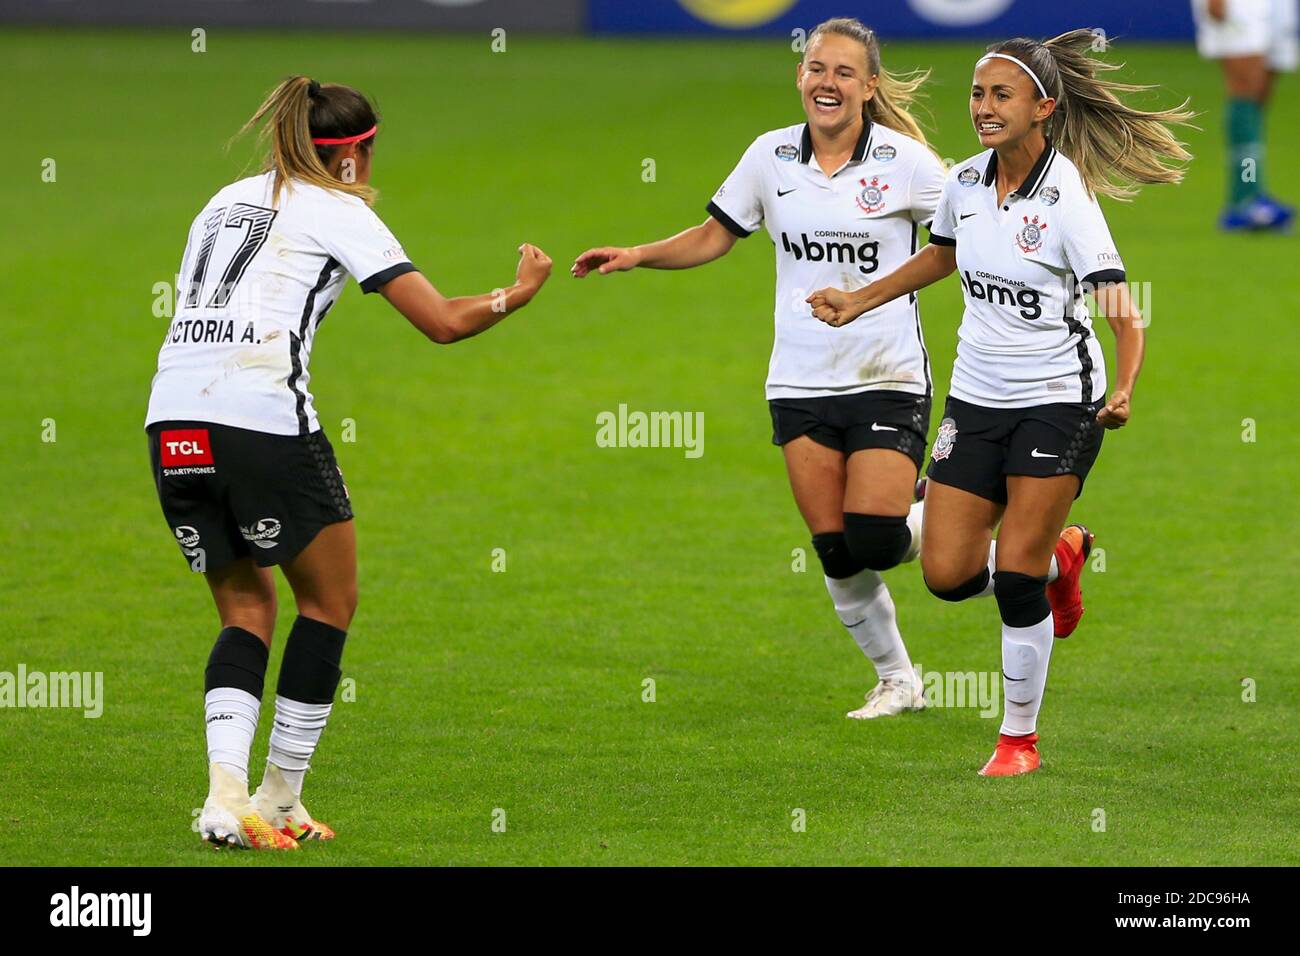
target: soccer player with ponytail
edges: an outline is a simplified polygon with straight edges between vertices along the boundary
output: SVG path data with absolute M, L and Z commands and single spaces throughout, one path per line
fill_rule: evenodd
M 927 586 L 949 602 L 994 594 L 1001 616 L 1005 714 L 995 753 L 980 773 L 998 777 L 1032 771 L 1040 765 L 1037 726 L 1054 638 L 1072 633 L 1083 611 L 1078 580 L 1094 536 L 1080 524 L 1061 530 L 1101 446 L 1103 430 L 1126 425 L 1144 350 L 1143 317 L 1128 297 L 1124 267 L 1095 196 L 1128 200 L 1139 184 L 1179 182 L 1189 155 L 1169 130 L 1192 117 L 1183 107 L 1147 113 L 1127 105 L 1118 94 L 1149 89 L 1107 81 L 1098 74 L 1113 67 L 1090 55 L 1098 39 L 1090 30 L 1075 30 L 1043 42 L 1022 37 L 992 46 L 976 64 L 970 98 L 971 119 L 984 151 L 952 167 L 934 219 L 929 244 L 899 268 L 857 291 L 826 288 L 808 297 L 816 317 L 836 328 L 960 270 L 965 305 L 949 396 L 933 447 L 924 502 L 922 566 Z M 1104 356 L 1093 331 L 1084 293 L 1090 293 L 1117 337 L 1117 380 L 1108 398 Z
M 226 186 L 210 199 L 192 223 L 181 266 L 175 315 L 161 349 L 146 420 L 153 473 L 164 515 L 189 566 L 206 577 L 222 628 L 207 662 L 205 685 L 205 717 L 210 788 L 197 825 L 203 838 L 219 845 L 293 850 L 301 840 L 330 839 L 334 832 L 312 818 L 301 802 L 302 782 L 328 718 L 340 676 L 341 655 L 357 602 L 355 537 L 349 493 L 313 407 L 308 364 L 319 327 L 351 274 L 366 293 L 379 292 L 428 339 L 447 344 L 480 333 L 529 302 L 549 275 L 551 261 L 536 247 L 523 244 L 515 283 L 496 293 L 446 299 L 421 274 L 370 206 L 375 194 L 369 183 L 379 118 L 363 93 L 296 75 L 277 85 L 240 133 L 266 122 L 261 135 L 271 143 L 265 172 Z M 297 614 L 284 646 L 265 778 L 250 800 L 247 774 L 277 611 L 273 565 L 280 566 L 293 591 Z
M 869 719 L 923 708 L 924 698 L 897 623 L 894 603 L 880 573 L 916 557 L 921 506 L 913 504 L 914 486 L 923 459 L 931 406 L 931 377 L 915 295 L 883 307 L 846 336 L 816 322 L 802 303 L 808 291 L 832 282 L 854 288 L 900 265 L 917 250 L 918 226 L 930 227 L 945 173 L 908 108 L 927 74 L 899 77 L 883 70 L 877 35 L 855 19 L 835 18 L 818 25 L 810 35 L 795 76 L 807 122 L 760 134 L 707 206 L 707 220 L 672 237 L 632 248 L 598 247 L 582 253 L 572 267 L 575 277 L 641 268 L 684 269 L 710 262 L 765 225 L 776 251 L 775 339 L 766 385 L 775 443 L 782 447 L 795 502 L 809 528 L 837 616 L 874 667 L 878 681 L 850 718 Z

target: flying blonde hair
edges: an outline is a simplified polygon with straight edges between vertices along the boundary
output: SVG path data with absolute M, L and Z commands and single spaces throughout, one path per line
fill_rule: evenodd
M 1119 94 L 1149 91 L 1157 87 L 1123 83 L 1102 79 L 1098 73 L 1120 69 L 1124 64 L 1111 64 L 1090 55 L 1105 39 L 1090 29 L 1075 29 L 1042 42 L 1022 36 L 988 47 L 988 53 L 1003 53 L 1022 61 L 1034 72 L 1049 96 L 1057 100 L 1045 131 L 1055 146 L 1076 165 L 1089 195 L 1099 193 L 1124 202 L 1134 197 L 1140 184 L 1179 183 L 1192 156 L 1172 132 L 1171 126 L 1188 125 L 1196 114 L 1187 109 L 1188 99 L 1175 108 L 1151 111 L 1138 110 L 1122 101 Z

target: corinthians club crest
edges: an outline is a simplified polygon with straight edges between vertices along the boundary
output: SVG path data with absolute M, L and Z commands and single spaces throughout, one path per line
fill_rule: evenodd
M 860 180 L 862 189 L 856 198 L 857 205 L 864 213 L 874 213 L 882 209 L 885 204 L 884 192 L 890 188 L 888 184 L 880 185 L 877 177 L 872 177 L 869 182 L 865 178 Z
M 955 420 L 951 418 L 944 418 L 940 424 L 932 450 L 932 459 L 936 461 L 947 459 L 951 455 L 958 432 Z
M 1043 245 L 1044 233 L 1048 227 L 1046 221 L 1040 221 L 1040 217 L 1036 215 L 1031 218 L 1027 216 L 1023 216 L 1024 224 L 1015 238 L 1019 247 L 1023 252 L 1029 253 L 1037 251 Z

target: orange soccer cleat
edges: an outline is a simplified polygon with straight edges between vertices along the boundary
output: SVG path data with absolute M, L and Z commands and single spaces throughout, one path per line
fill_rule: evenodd
M 328 826 L 312 818 L 297 795 L 296 796 L 285 780 L 279 767 L 268 763 L 263 782 L 251 799 L 253 806 L 277 833 L 288 837 L 298 842 L 332 840 L 336 833 Z
M 1052 612 L 1055 638 L 1067 638 L 1076 629 L 1084 611 L 1080 586 L 1080 576 L 1090 552 L 1095 535 L 1080 523 L 1066 527 L 1061 533 L 1055 551 L 1058 567 L 1058 578 L 1046 586 L 1046 593 Z
M 1036 745 L 1039 738 L 1036 732 L 1025 736 L 1011 736 L 1000 733 L 994 754 L 979 772 L 980 776 L 993 777 L 1013 776 L 1037 770 L 1041 765 L 1041 757 Z

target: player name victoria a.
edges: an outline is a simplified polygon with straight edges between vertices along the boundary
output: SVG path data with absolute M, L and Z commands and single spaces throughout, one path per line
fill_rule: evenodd
M 366 293 L 415 268 L 392 233 L 361 198 L 297 181 L 281 195 L 278 209 L 272 201 L 273 171 L 235 182 L 218 192 L 193 221 L 181 266 L 176 311 L 160 352 L 146 422 L 185 420 L 211 422 L 278 435 L 307 435 L 320 429 L 310 393 L 308 364 L 316 332 L 351 274 Z

